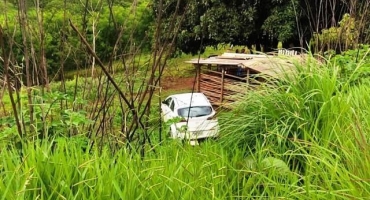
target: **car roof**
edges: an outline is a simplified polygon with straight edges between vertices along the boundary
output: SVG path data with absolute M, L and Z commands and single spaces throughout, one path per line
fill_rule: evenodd
M 180 108 L 183 107 L 189 107 L 190 105 L 190 100 L 191 102 L 191 106 L 211 106 L 206 96 L 202 93 L 183 93 L 181 94 L 171 95 L 171 96 L 176 102 L 176 107 Z

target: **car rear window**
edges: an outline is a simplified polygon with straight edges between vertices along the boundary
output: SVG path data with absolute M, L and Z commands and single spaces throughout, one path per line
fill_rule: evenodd
M 178 109 L 178 115 L 182 117 L 199 117 L 209 115 L 212 113 L 212 107 L 208 106 L 198 106 L 194 107 L 191 107 L 189 110 L 189 107 Z M 189 113 L 190 110 L 190 115 Z

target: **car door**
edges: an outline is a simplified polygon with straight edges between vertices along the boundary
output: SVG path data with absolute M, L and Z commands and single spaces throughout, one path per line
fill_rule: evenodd
M 170 108 L 171 103 L 173 103 L 173 101 L 172 97 L 169 97 L 163 101 L 161 105 L 162 114 L 163 118 L 164 121 L 168 121 L 171 117 L 172 115 L 171 111 L 172 112 Z

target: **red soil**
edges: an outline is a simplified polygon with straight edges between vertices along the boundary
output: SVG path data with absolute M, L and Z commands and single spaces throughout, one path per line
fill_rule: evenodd
M 164 90 L 174 90 L 178 91 L 187 90 L 191 91 L 193 87 L 194 79 L 194 77 L 165 77 L 165 78 L 161 80 L 161 85 Z

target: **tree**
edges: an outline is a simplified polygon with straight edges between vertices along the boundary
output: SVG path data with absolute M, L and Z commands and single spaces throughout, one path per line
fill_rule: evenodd
M 266 51 L 272 48 L 276 48 L 278 41 L 283 42 L 283 47 L 300 46 L 306 48 L 313 34 L 319 33 L 323 30 L 338 25 L 339 21 L 345 13 L 350 13 L 350 16 L 355 17 L 355 21 L 359 21 L 364 33 L 368 33 L 366 24 L 369 24 L 368 10 L 370 4 L 368 0 L 354 1 L 356 0 L 329 0 L 325 1 L 319 0 L 257 0 L 253 1 L 239 0 L 204 0 L 200 1 L 188 0 L 181 1 L 187 9 L 182 10 L 186 15 L 177 43 L 177 47 L 183 52 L 196 54 L 199 50 L 203 51 L 206 46 L 215 46 L 221 43 L 228 43 L 251 46 L 254 43 L 258 49 L 262 45 Z M 166 15 L 170 16 L 173 9 L 172 0 L 167 0 Z M 360 38 L 369 38 L 364 35 Z
M 264 46 L 272 46 L 273 41 L 277 43 L 274 39 L 287 40 L 295 34 L 294 30 L 296 26 L 294 9 L 298 9 L 298 6 L 293 4 L 291 0 L 259 0 L 255 1 L 235 0 L 211 0 L 195 1 L 190 0 L 184 1 L 188 5 L 188 9 L 184 11 L 186 15 L 178 40 L 178 46 L 184 53 L 195 53 L 199 50 L 203 51 L 205 46 L 215 45 L 222 43 L 230 43 L 240 45 L 262 44 Z M 169 0 L 167 8 L 168 16 L 171 12 L 171 1 Z M 288 8 L 289 12 L 286 11 Z
M 195 1 L 189 0 L 187 1 L 182 1 L 182 9 L 179 13 L 180 15 L 185 14 L 185 16 L 177 42 L 180 50 L 186 53 L 197 53 L 198 50 L 205 50 L 200 48 L 200 46 L 216 45 L 220 43 L 231 43 L 238 44 L 247 42 L 247 36 L 250 35 L 253 30 L 256 16 L 256 9 L 250 1 L 234 0 L 230 1 L 224 0 L 211 0 Z M 172 0 L 166 0 L 165 19 L 171 16 L 174 4 Z M 168 26 L 165 21 L 164 29 Z M 155 3 L 154 8 L 155 10 L 156 8 Z
M 296 18 L 296 13 L 295 11 L 299 10 L 298 5 L 298 0 L 287 1 L 272 0 L 273 5 L 270 11 L 270 15 L 265 19 L 262 25 L 262 29 L 267 32 L 268 35 L 277 39 L 278 41 L 285 42 L 297 35 L 297 31 L 295 31 L 297 27 Z

